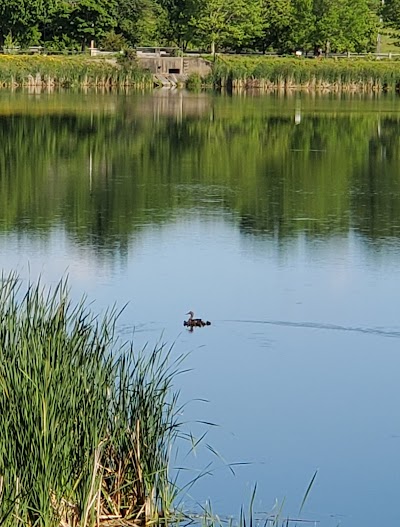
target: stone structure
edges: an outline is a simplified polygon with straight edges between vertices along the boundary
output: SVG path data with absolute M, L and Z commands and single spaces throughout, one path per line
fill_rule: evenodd
M 148 70 L 155 75 L 157 74 L 166 76 L 171 74 L 178 75 L 185 75 L 187 76 L 194 73 L 204 76 L 208 75 L 211 71 L 211 66 L 209 62 L 202 58 L 197 56 L 171 56 L 143 54 L 137 51 L 137 61 L 141 67 Z
M 203 77 L 208 75 L 211 71 L 211 66 L 210 62 L 198 56 L 183 56 L 178 48 L 136 48 L 136 57 L 138 62 L 141 67 L 150 71 L 153 75 L 156 84 L 160 84 L 164 86 L 175 86 L 184 83 L 187 78 L 190 74 L 198 74 Z

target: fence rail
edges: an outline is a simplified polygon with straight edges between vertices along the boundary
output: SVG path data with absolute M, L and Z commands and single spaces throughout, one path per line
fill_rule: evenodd
M 121 54 L 121 51 L 102 50 L 97 48 L 91 47 L 84 51 L 80 50 L 54 50 L 41 46 L 32 46 L 24 48 L 17 47 L 4 47 L 0 50 L 0 54 L 17 54 L 40 55 L 77 55 L 106 56 Z M 210 54 L 203 50 L 190 50 L 183 52 L 180 48 L 174 47 L 138 47 L 134 49 L 138 56 L 176 56 L 180 55 L 193 56 L 197 56 Z M 386 59 L 396 59 L 400 58 L 400 49 L 398 53 L 389 52 L 385 53 L 355 53 L 351 52 L 322 54 L 320 58 L 348 59 L 355 58 L 373 58 L 377 60 Z M 304 53 L 300 51 L 296 51 L 291 55 L 284 55 L 274 52 L 229 52 L 219 53 L 217 55 L 261 56 L 270 57 L 296 56 L 299 58 L 317 58 L 313 53 Z

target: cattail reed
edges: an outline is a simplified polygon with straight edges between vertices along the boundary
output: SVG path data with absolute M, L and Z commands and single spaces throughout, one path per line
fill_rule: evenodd
M 220 56 L 213 65 L 212 81 L 215 87 L 231 89 L 239 88 L 284 89 L 302 88 L 315 90 L 354 91 L 367 92 L 387 90 L 398 90 L 400 83 L 400 74 L 399 63 L 393 60 L 355 59 L 344 58 L 339 60 L 327 59 L 311 59 L 284 57 L 280 58 L 273 57 L 226 57 Z
M 101 59 L 91 59 L 87 57 L 2 55 L 0 59 L 0 84 L 6 87 L 17 86 L 23 87 L 28 86 L 47 87 L 49 82 L 51 86 L 66 87 L 96 87 L 107 86 L 107 87 L 128 85 L 142 87 L 153 87 L 152 75 L 140 68 L 136 63 L 131 61 L 129 65 L 125 64 L 111 63 Z
M 30 285 L 24 294 L 18 276 L 11 274 L 0 282 L 0 521 L 3 526 L 95 526 L 108 519 L 122 519 L 143 523 L 168 514 L 174 490 L 168 474 L 169 452 L 178 432 L 176 397 L 170 390 L 179 361 L 170 363 L 170 352 L 160 345 L 151 350 L 135 352 L 131 344 L 121 345 L 115 331 L 117 313 L 113 309 L 99 319 L 88 311 L 83 301 L 74 306 L 70 301 L 65 280 L 50 292 L 40 285 Z

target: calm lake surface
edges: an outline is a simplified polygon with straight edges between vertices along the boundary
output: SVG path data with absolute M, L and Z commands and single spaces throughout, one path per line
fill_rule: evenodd
M 162 341 L 174 346 L 172 356 L 189 353 L 182 367 L 191 370 L 175 378 L 181 394 L 185 429 L 198 436 L 209 430 L 194 456 L 184 457 L 189 445 L 182 442 L 175 465 L 190 468 L 179 477 L 181 484 L 196 477 L 200 470 L 210 471 L 193 486 L 183 503 L 190 510 L 210 499 L 215 514 L 238 516 L 241 504 L 248 505 L 255 482 L 257 487 L 254 509 L 260 514 L 271 510 L 277 498 L 287 516 L 298 518 L 301 501 L 315 470 L 319 470 L 301 517 L 318 521 L 321 526 L 365 527 L 400 524 L 400 320 L 400 99 L 396 97 L 311 95 L 219 96 L 160 90 L 151 94 L 34 94 L 0 91 L 0 264 L 4 273 L 15 269 L 26 282 L 41 276 L 44 284 L 54 285 L 67 273 L 74 300 L 86 294 L 98 313 L 108 306 L 128 304 L 118 326 L 123 340 L 133 338 L 137 347 Z M 189 333 L 182 325 L 187 310 L 212 321 L 212 325 Z M 215 423 L 216 427 L 200 424 L 199 420 Z

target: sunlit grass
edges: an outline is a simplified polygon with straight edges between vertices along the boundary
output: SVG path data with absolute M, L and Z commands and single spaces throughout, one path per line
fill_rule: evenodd
M 356 59 L 342 58 L 336 60 L 332 58 L 314 59 L 287 57 L 278 58 L 248 56 L 250 57 L 220 56 L 215 63 L 213 69 L 213 82 L 215 86 L 230 88 L 255 88 L 304 88 L 318 90 L 328 89 L 338 91 L 369 91 L 398 90 L 400 86 L 400 74 L 399 63 L 395 60 L 377 60 L 371 56 L 371 58 Z
M 389 53 L 400 54 L 400 48 L 399 44 L 400 40 L 400 35 L 398 31 L 385 29 L 383 30 L 381 35 L 380 52 L 383 53 Z
M 0 55 L 0 86 L 7 87 L 25 86 L 38 87 L 99 87 L 152 86 L 152 77 L 148 72 L 140 68 L 135 62 L 118 64 L 114 61 L 99 59 L 93 59 L 82 56 L 54 56 Z
M 75 306 L 70 303 L 66 282 L 60 282 L 53 291 L 47 292 L 39 284 L 33 285 L 23 294 L 17 276 L 12 275 L 2 279 L 0 287 L 0 524 L 4 526 L 86 526 L 98 524 L 108 519 L 142 522 L 168 517 L 176 491 L 168 473 L 170 450 L 178 432 L 177 411 L 177 396 L 171 393 L 171 386 L 179 361 L 170 361 L 170 352 L 161 345 L 152 350 L 136 353 L 130 344 L 122 346 L 115 335 L 116 311 L 111 309 L 103 318 L 97 318 L 89 312 L 83 301 Z

